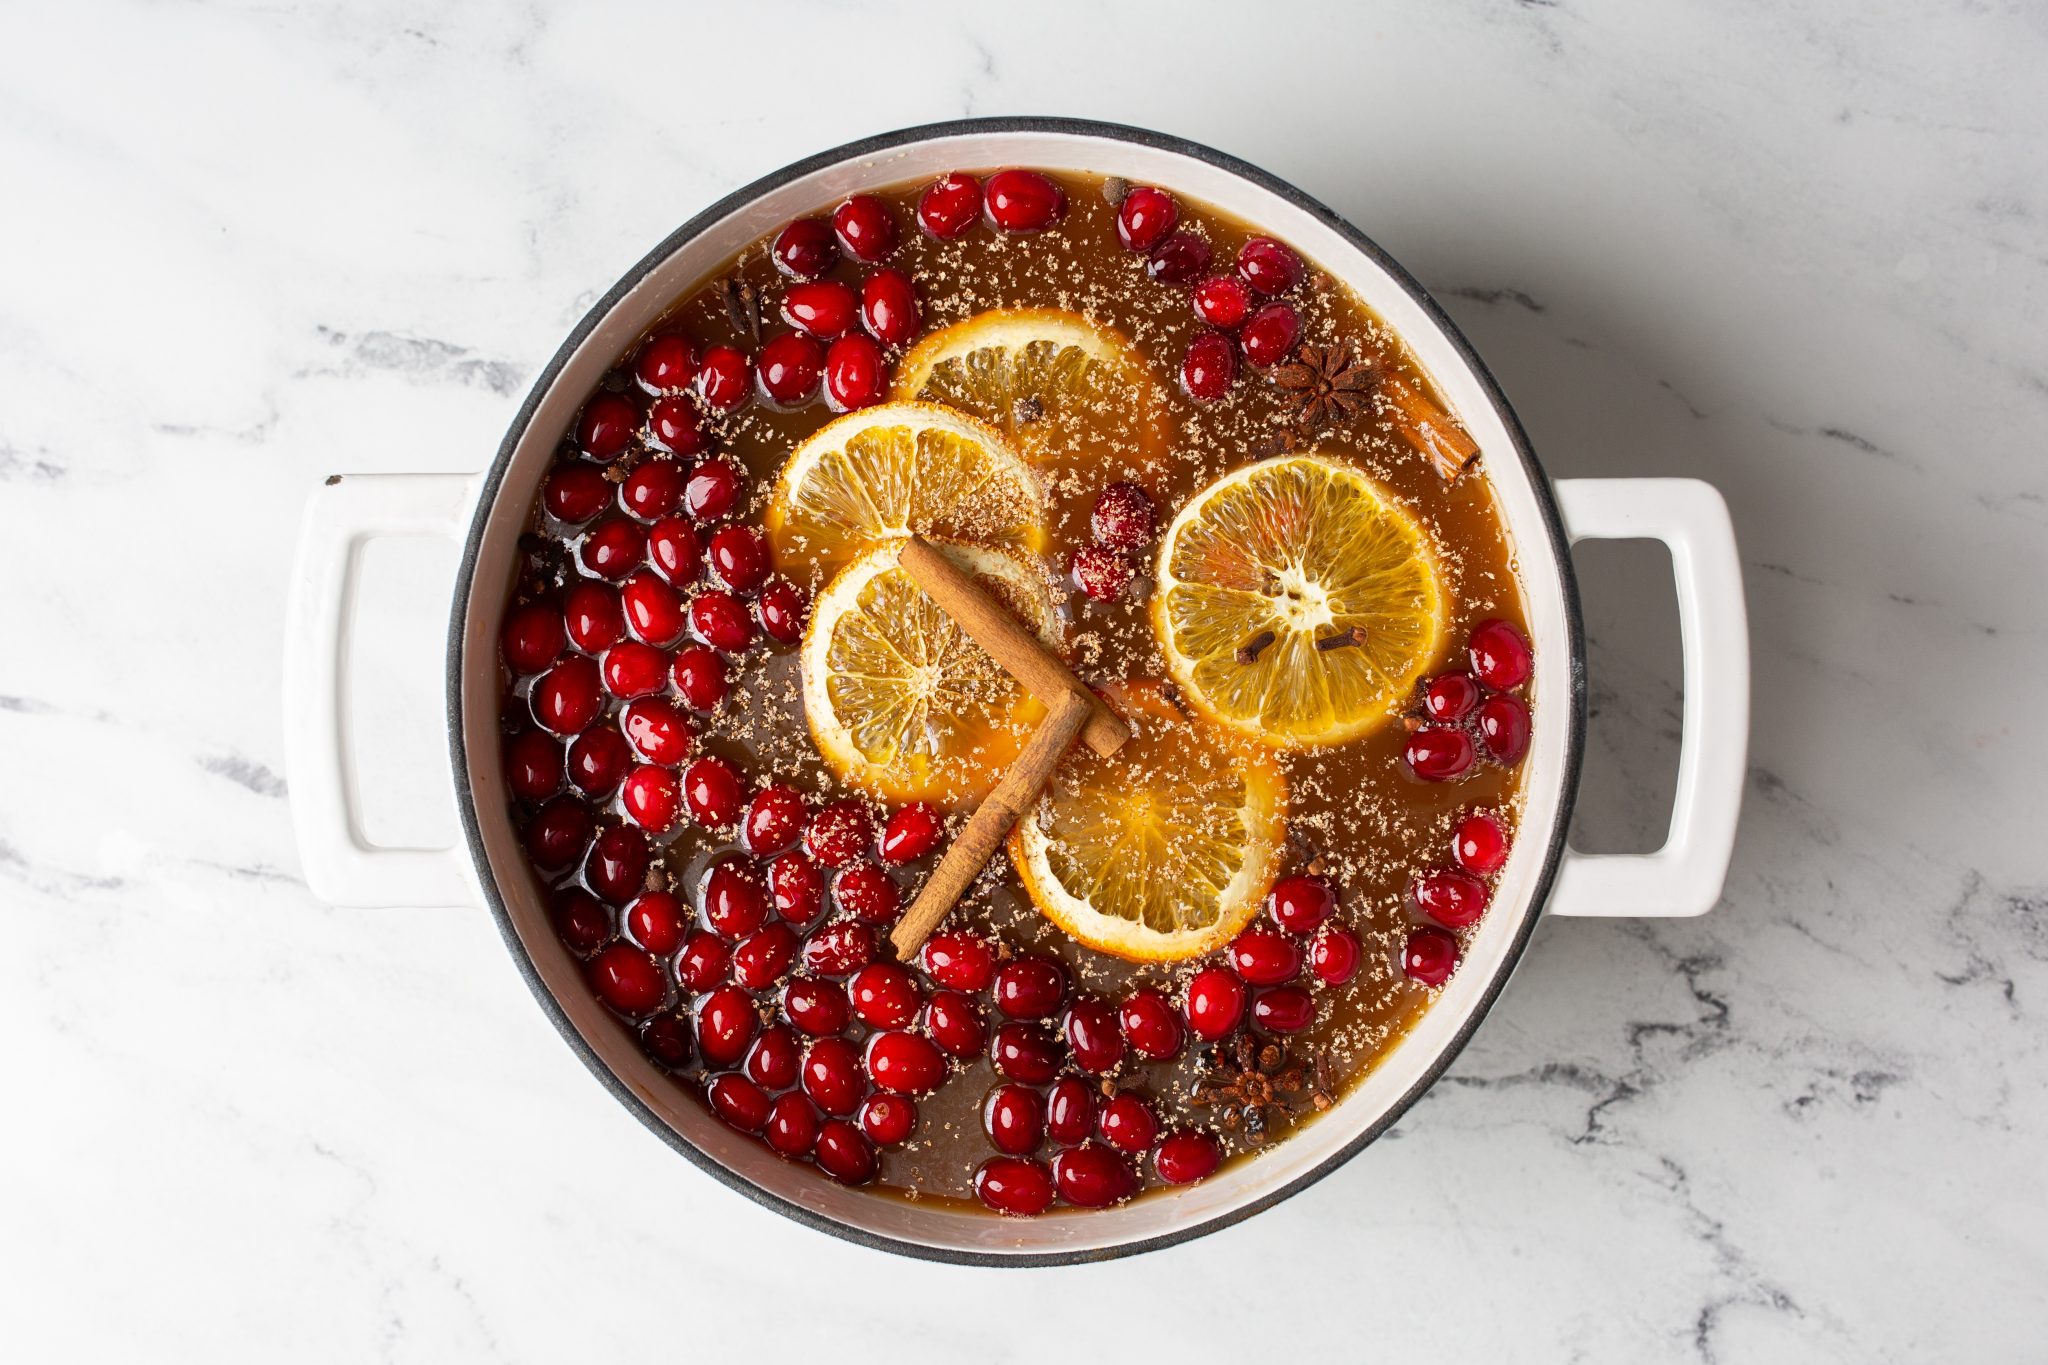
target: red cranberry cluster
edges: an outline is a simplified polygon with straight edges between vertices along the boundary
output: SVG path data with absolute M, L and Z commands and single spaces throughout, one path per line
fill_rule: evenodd
M 1510 839 L 1497 817 L 1487 810 L 1468 813 L 1453 830 L 1452 857 L 1457 866 L 1420 873 L 1410 882 L 1409 899 L 1412 908 L 1431 922 L 1411 930 L 1402 951 L 1401 966 L 1408 977 L 1430 987 L 1442 985 L 1457 967 L 1461 955 L 1458 939 L 1452 931 L 1469 927 L 1481 918 L 1490 900 L 1493 881 L 1506 860 Z
M 1090 600 L 1107 602 L 1120 598 L 1136 574 L 1131 555 L 1149 543 L 1154 536 L 1156 520 L 1153 503 L 1144 489 L 1134 482 L 1122 481 L 1110 484 L 1098 498 L 1090 519 L 1094 544 L 1078 549 L 1071 562 L 1071 579 Z
M 1188 287 L 1194 315 L 1210 327 L 1191 342 L 1183 358 L 1180 375 L 1184 392 L 1200 403 L 1224 398 L 1237 377 L 1239 357 L 1255 369 L 1266 369 L 1284 360 L 1295 348 L 1302 331 L 1300 312 L 1282 297 L 1298 287 L 1307 273 L 1299 255 L 1278 240 L 1261 236 L 1250 238 L 1240 250 L 1231 273 L 1210 274 L 1214 252 L 1205 237 L 1181 227 L 1179 206 L 1169 192 L 1144 185 L 1130 190 L 1119 207 L 1115 228 L 1124 248 L 1144 255 L 1147 275 L 1162 283 Z
M 922 329 L 922 312 L 914 284 L 902 271 L 879 265 L 901 245 L 901 230 L 888 204 L 873 195 L 856 195 L 841 202 L 827 218 L 801 218 L 786 225 L 772 242 L 769 256 L 787 281 L 777 312 L 789 329 L 763 342 L 757 364 L 758 387 L 767 400 L 784 409 L 805 406 L 821 392 L 832 411 L 846 412 L 880 403 L 888 394 L 887 348 L 899 350 L 914 341 Z M 842 259 L 875 268 L 857 282 L 826 278 Z
M 1486 757 L 1503 767 L 1517 764 L 1527 751 L 1532 723 L 1526 702 L 1511 693 L 1525 685 L 1532 672 L 1532 654 L 1526 638 L 1510 623 L 1493 617 L 1475 626 L 1468 640 L 1469 672 L 1448 672 L 1432 678 L 1424 686 L 1422 700 L 1424 723 L 1410 735 L 1403 752 L 1406 765 L 1417 778 L 1434 782 L 1457 780 L 1471 770 L 1483 749 Z
M 1063 216 L 1067 205 L 1064 193 L 1058 183 L 1038 172 L 1021 169 L 1003 169 L 991 175 L 985 184 L 973 175 L 955 172 L 940 178 L 924 191 L 915 210 L 921 227 L 934 238 L 945 241 L 958 238 L 984 218 L 1002 232 L 1030 233 L 1052 228 Z

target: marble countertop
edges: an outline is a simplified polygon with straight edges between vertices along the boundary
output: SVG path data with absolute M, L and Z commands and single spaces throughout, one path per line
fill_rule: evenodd
M 835 1348 L 833 1359 L 1033 1360 L 1151 1345 L 1169 1359 L 1259 1359 L 1269 1345 L 1406 1360 L 2002 1360 L 2037 1354 L 2048 1276 L 2041 1156 L 2048 1119 L 2048 842 L 2042 838 L 2048 558 L 2047 20 L 2030 5 L 1652 5 L 1596 0 L 1267 7 L 949 6 L 471 6 L 404 4 L 14 6 L 0 21 L 0 503 L 10 532 L 0 553 L 0 1048 L 13 1101 L 0 1131 L 0 1321 L 15 1360 L 588 1360 Z M 335 911 L 302 885 L 289 818 L 278 699 L 284 584 L 304 495 L 328 470 L 474 469 L 488 458 L 535 371 L 594 297 L 675 224 L 740 182 L 826 145 L 901 125 L 992 111 L 1083 114 L 1176 131 L 1266 166 L 1344 211 L 1435 289 L 1496 371 L 1555 475 L 1695 474 L 1726 492 L 1748 569 L 1757 701 L 1747 806 L 1725 899 L 1697 922 L 1552 922 L 1470 1050 L 1392 1135 L 1311 1192 L 1220 1236 L 1110 1266 L 1010 1274 L 899 1262 L 784 1223 L 695 1173 L 596 1088 L 532 1003 L 484 913 Z M 1655 843 L 1674 772 L 1678 664 L 1667 567 L 1641 546 L 1594 546 L 1584 556 L 1596 713 L 1578 840 L 1600 850 Z M 380 784 L 392 829 L 450 827 L 435 781 L 439 549 L 399 545 L 380 558 L 385 688 L 364 704 L 400 756 Z

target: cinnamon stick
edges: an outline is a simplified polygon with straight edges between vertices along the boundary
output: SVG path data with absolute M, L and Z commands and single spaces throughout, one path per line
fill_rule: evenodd
M 1397 423 L 1405 438 L 1428 458 L 1445 482 L 1455 480 L 1479 453 L 1479 446 L 1454 419 L 1402 380 L 1389 376 L 1383 382 L 1381 390 L 1393 406 Z
M 900 960 L 909 961 L 982 870 L 1022 815 L 1032 806 L 1089 715 L 1092 693 L 1068 692 L 1061 697 L 1017 759 L 975 811 L 918 892 L 912 904 L 891 933 L 890 940 Z
M 1128 725 L 1113 713 L 1056 657 L 997 600 L 928 541 L 913 535 L 903 544 L 898 563 L 977 643 L 1051 711 L 1065 698 L 1078 695 L 1088 703 L 1081 737 L 1097 755 L 1109 756 L 1131 737 Z

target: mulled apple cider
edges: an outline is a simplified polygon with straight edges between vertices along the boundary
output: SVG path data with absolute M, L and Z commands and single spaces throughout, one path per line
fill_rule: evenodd
M 1512 554 L 1480 452 L 1388 326 L 1288 244 L 1166 188 L 1004 167 L 859 195 L 787 224 L 677 302 L 589 394 L 534 504 L 502 630 L 505 756 L 514 818 L 563 945 L 583 963 L 591 990 L 657 1064 L 728 1124 L 825 1179 L 1015 1216 L 1108 1205 L 1202 1179 L 1309 1124 L 1386 1056 L 1457 968 L 1517 829 L 1532 661 Z

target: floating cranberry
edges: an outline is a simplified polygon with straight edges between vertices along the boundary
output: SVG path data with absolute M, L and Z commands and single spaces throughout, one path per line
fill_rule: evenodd
M 607 392 L 600 392 L 589 400 L 581 414 L 577 426 L 578 447 L 587 458 L 604 463 L 615 458 L 626 449 L 639 422 L 639 412 L 634 404 L 622 396 Z
M 709 447 L 710 441 L 703 429 L 697 408 L 685 398 L 672 396 L 657 399 L 650 408 L 647 425 L 648 439 L 657 448 L 681 457 L 690 457 L 701 453 Z M 645 461 L 635 469 L 636 476 L 641 469 L 666 470 L 674 467 L 667 461 Z M 624 491 L 630 495 L 632 480 L 630 475 Z
M 1438 727 L 1423 727 L 1409 737 L 1404 748 L 1403 759 L 1415 776 L 1428 781 L 1447 781 L 1460 777 L 1471 768 L 1476 756 L 1471 738 L 1462 730 Z
M 688 754 L 692 731 L 686 714 L 669 701 L 657 698 L 641 698 L 629 703 L 621 716 L 621 731 L 633 749 L 649 762 L 666 765 L 679 765 Z
M 916 1129 L 918 1115 L 915 1103 L 904 1096 L 882 1093 L 869 1095 L 863 1102 L 857 1116 L 857 1123 L 867 1138 L 879 1146 L 895 1146 L 907 1140 Z
M 1211 326 L 1226 330 L 1234 330 L 1246 321 L 1251 307 L 1251 295 L 1243 282 L 1231 276 L 1214 276 L 1196 285 L 1190 293 L 1191 305 L 1197 318 Z
M 1116 1011 L 1105 1002 L 1095 999 L 1083 999 L 1075 1002 L 1066 1015 L 1063 1028 L 1069 1051 L 1078 1067 L 1088 1074 L 1105 1074 L 1113 1070 L 1123 1061 L 1125 1042 L 1118 1028 Z
M 979 218 L 982 208 L 982 185 L 975 176 L 955 172 L 942 177 L 925 190 L 919 200 L 916 212 L 921 227 L 934 237 L 944 240 L 956 237 L 967 230 Z
M 1139 253 L 1149 253 L 1173 231 L 1179 220 L 1178 204 L 1168 192 L 1151 186 L 1137 186 L 1128 192 L 1118 209 L 1116 227 L 1119 242 L 1128 250 Z
M 859 1052 L 852 1043 L 837 1037 L 823 1037 L 812 1042 L 805 1053 L 801 1070 L 801 1082 L 804 1092 L 829 1114 L 844 1117 L 854 1113 L 867 1090 Z
M 660 519 L 649 529 L 648 546 L 648 560 L 656 572 L 673 585 L 684 586 L 696 581 L 701 553 L 701 545 L 694 527 L 681 516 L 671 515 Z
M 578 736 L 568 751 L 565 771 L 570 781 L 588 796 L 603 796 L 615 789 L 623 779 L 633 757 L 631 749 L 623 735 L 614 729 L 595 727 Z
M 854 922 L 841 922 L 829 925 L 812 935 L 804 944 L 803 959 L 806 970 L 820 977 L 835 978 L 848 976 L 874 959 L 876 951 L 874 934 L 870 925 Z
M 672 1069 L 679 1067 L 688 1061 L 692 1051 L 689 1026 L 674 1013 L 658 1015 L 641 1027 L 639 1035 L 643 1049 L 658 1063 Z
M 773 241 L 770 254 L 776 266 L 783 274 L 799 280 L 815 279 L 825 273 L 838 261 L 839 253 L 832 230 L 822 219 L 798 219 L 785 226 Z
M 848 412 L 878 404 L 887 397 L 886 364 L 880 345 L 865 335 L 849 335 L 832 342 L 825 359 L 825 387 L 828 404 L 835 412 Z
M 732 955 L 732 969 L 735 981 L 744 988 L 755 991 L 766 990 L 789 970 L 800 948 L 797 932 L 787 923 L 776 921 L 765 924 L 737 944 Z
M 543 490 L 543 502 L 549 514 L 566 523 L 579 524 L 597 515 L 612 498 L 612 486 L 599 470 L 588 463 L 559 464 L 549 475 Z
M 719 1067 L 728 1067 L 738 1064 L 758 1030 L 760 1021 L 752 998 L 737 986 L 725 985 L 712 990 L 699 1005 L 697 1012 L 698 1051 L 709 1065 Z
M 930 852 L 936 845 L 944 830 L 943 817 L 927 803 L 915 802 L 896 811 L 887 822 L 880 839 L 879 854 L 883 862 L 893 865 L 908 863 Z
M 714 710 L 724 698 L 728 691 L 727 666 L 722 656 L 705 646 L 691 646 L 678 653 L 671 671 L 672 679 L 685 704 L 695 711 L 702 713 Z
M 921 954 L 922 969 L 937 983 L 960 991 L 979 992 L 990 984 L 996 970 L 996 954 L 987 941 L 965 930 L 946 930 L 932 935 L 926 942 Z
M 760 1134 L 768 1120 L 772 1105 L 766 1094 L 745 1077 L 734 1074 L 725 1074 L 711 1078 L 706 1087 L 707 1100 L 713 1111 L 726 1123 L 739 1131 L 751 1134 Z
M 816 862 L 826 867 L 837 868 L 851 863 L 862 856 L 870 846 L 874 836 L 873 823 L 867 806 L 859 800 L 844 799 L 827 804 L 814 817 L 804 835 L 804 850 Z
M 1133 992 L 1119 1007 L 1118 1020 L 1123 1036 L 1134 1052 L 1150 1060 L 1166 1060 L 1178 1055 L 1184 1043 L 1185 1031 L 1179 1014 L 1164 994 L 1149 986 Z
M 677 952 L 683 942 L 685 927 L 681 903 L 677 897 L 665 891 L 648 891 L 633 900 L 622 917 L 627 933 L 643 948 L 661 958 Z
M 786 408 L 802 405 L 816 395 L 825 365 L 825 348 L 818 340 L 790 331 L 765 342 L 760 354 L 756 375 L 760 390 L 768 400 Z
M 648 695 L 661 689 L 669 669 L 669 659 L 665 651 L 639 641 L 626 640 L 607 650 L 602 660 L 603 678 L 606 689 L 622 700 Z
M 706 874 L 700 892 L 700 908 L 706 927 L 727 940 L 736 941 L 754 932 L 766 921 L 768 912 L 767 896 L 759 877 L 750 866 L 736 856 L 715 863 Z
M 771 855 L 793 846 L 801 832 L 807 811 L 803 797 L 795 789 L 775 783 L 757 792 L 747 807 L 741 830 L 746 847 L 757 856 Z
M 1187 349 L 1180 370 L 1181 385 L 1188 396 L 1198 402 L 1212 402 L 1223 398 L 1229 391 L 1236 375 L 1236 353 L 1229 337 L 1221 332 L 1207 331 L 1197 336 Z
M 1464 927 L 1476 922 L 1484 913 L 1490 897 L 1486 883 L 1469 873 L 1452 869 L 1441 869 L 1420 874 L 1412 880 L 1409 889 L 1410 899 L 1419 911 L 1436 922 L 1450 928 Z
M 1036 232 L 1050 227 L 1063 215 L 1066 206 L 1064 193 L 1054 181 L 1037 172 L 1019 169 L 1006 169 L 993 174 L 986 183 L 985 199 L 988 216 L 997 227 L 1010 232 Z
M 564 658 L 536 680 L 531 693 L 531 708 L 537 723 L 550 732 L 563 736 L 573 735 L 586 728 L 597 715 L 603 704 L 599 666 L 595 660 L 579 655 Z
M 1006 1077 L 1025 1084 L 1042 1085 L 1052 1080 L 1060 1066 L 1058 1048 L 1052 1036 L 1042 1025 L 1032 1022 L 1012 1020 L 996 1030 L 991 1046 L 991 1060 L 998 1071 Z
M 594 832 L 594 819 L 580 801 L 565 795 L 551 800 L 541 808 L 524 832 L 524 841 L 530 858 L 537 868 L 545 872 L 558 871 L 569 866 L 579 858 Z
M 706 931 L 694 931 L 687 937 L 676 961 L 676 972 L 679 984 L 685 990 L 697 995 L 712 990 L 725 981 L 730 962 L 731 946 Z
M 1208 270 L 1212 259 L 1212 250 L 1207 240 L 1192 232 L 1181 230 L 1168 235 L 1151 253 L 1146 264 L 1147 273 L 1154 281 L 1171 285 L 1191 284 Z
M 644 887 L 651 855 L 646 839 L 638 830 L 628 826 L 615 826 L 605 830 L 595 839 L 585 864 L 585 880 L 599 897 L 614 905 L 624 905 Z
M 863 282 L 860 298 L 860 317 L 865 330 L 877 341 L 887 346 L 904 347 L 916 339 L 922 327 L 922 315 L 915 288 L 908 276 L 896 269 L 885 268 L 874 272 Z
M 1012 1019 L 1044 1019 L 1055 1013 L 1066 994 L 1068 981 L 1066 969 L 1050 957 L 1035 954 L 1017 957 L 999 967 L 994 976 L 993 999 L 997 1008 Z
M 1462 673 L 1446 673 L 1431 679 L 1425 687 L 1423 700 L 1425 709 L 1432 720 L 1447 723 L 1457 721 L 1469 714 L 1480 700 L 1481 691 L 1470 675 Z
M 679 642 L 686 628 L 686 618 L 682 598 L 675 589 L 651 570 L 635 571 L 620 587 L 619 596 L 625 621 L 636 638 L 651 646 L 665 648 Z M 668 661 L 663 657 L 658 672 L 666 673 Z
M 891 1093 L 921 1095 L 936 1090 L 948 1074 L 945 1055 L 929 1040 L 918 1033 L 895 1030 L 876 1033 L 869 1038 L 865 1052 L 865 1065 L 877 1088 Z
M 1178 1185 L 1189 1184 L 1205 1178 L 1217 1169 L 1222 1159 L 1222 1147 L 1212 1135 L 1195 1130 L 1182 1130 L 1169 1134 L 1161 1140 L 1153 1158 L 1155 1172 L 1164 1183 Z
M 1304 267 L 1300 257 L 1289 247 L 1269 237 L 1258 236 L 1249 239 L 1239 251 L 1236 263 L 1238 273 L 1251 287 L 1268 296 L 1277 296 L 1288 292 L 1299 285 L 1304 273 Z
M 767 879 L 772 903 L 779 917 L 799 928 L 806 927 L 816 919 L 823 906 L 824 886 L 822 874 L 801 852 L 790 851 L 775 858 L 768 864 Z
M 621 792 L 621 803 L 628 818 L 652 833 L 663 833 L 673 827 L 679 818 L 681 807 L 681 794 L 676 773 L 668 767 L 647 765 L 634 768 L 625 778 Z
M 1252 985 L 1277 985 L 1292 981 L 1299 975 L 1302 963 L 1302 952 L 1293 940 L 1270 925 L 1255 923 L 1246 928 L 1228 947 L 1227 954 L 1230 964 L 1240 978 Z
M 793 328 L 812 337 L 826 341 L 842 336 L 855 324 L 859 305 L 858 297 L 851 286 L 841 281 L 826 280 L 793 284 L 784 293 L 780 310 L 783 321 Z
M 1469 638 L 1468 651 L 1473 672 L 1489 686 L 1504 691 L 1513 689 L 1526 682 L 1532 672 L 1532 657 L 1529 644 L 1521 632 L 1511 624 L 1498 618 L 1491 618 L 1476 625 Z
M 1251 1012 L 1253 1023 L 1267 1033 L 1292 1034 L 1305 1030 L 1314 1023 L 1316 1014 L 1314 999 L 1305 988 L 1289 985 L 1262 990 L 1253 997 Z
M 1024 1157 L 999 1156 L 985 1161 L 976 1171 L 974 1181 L 975 1194 L 988 1209 L 1002 1215 L 1028 1217 L 1042 1213 L 1052 1205 L 1055 1195 L 1053 1179 L 1044 1166 L 1038 1162 Z
M 839 1033 L 847 1024 L 848 1004 L 845 992 L 839 986 L 799 976 L 786 983 L 782 998 L 782 1012 L 795 1027 L 811 1035 L 825 1037 Z
M 873 195 L 856 195 L 842 202 L 833 212 L 832 225 L 840 247 L 850 256 L 862 262 L 873 263 L 884 259 L 896 249 L 901 238 L 896 220 L 885 202 Z
M 660 967 L 649 953 L 622 942 L 614 942 L 601 950 L 591 959 L 586 969 L 593 990 L 605 1004 L 623 1014 L 636 1017 L 646 1016 L 660 1008 L 666 997 L 666 987 Z
M 834 877 L 832 884 L 833 897 L 839 909 L 864 922 L 880 925 L 892 924 L 901 911 L 901 892 L 883 869 L 871 863 L 861 863 L 841 869 Z
M 601 947 L 610 935 L 610 911 L 587 891 L 579 887 L 570 886 L 557 889 L 550 898 L 550 914 L 558 935 L 569 948 L 580 956 L 587 956 Z
M 1406 976 L 1426 986 L 1439 986 L 1449 978 L 1461 959 L 1456 937 L 1442 929 L 1424 926 L 1411 931 L 1405 943 L 1401 957 L 1401 965 Z
M 690 517 L 699 522 L 715 521 L 728 515 L 737 504 L 741 490 L 740 474 L 730 464 L 722 460 L 713 459 L 700 462 L 691 469 L 684 488 L 683 507 Z
M 685 473 L 675 461 L 661 459 L 647 459 L 636 465 L 620 489 L 620 502 L 632 516 L 647 521 L 655 521 L 672 511 L 680 499 Z
M 1083 546 L 1074 553 L 1071 566 L 1071 580 L 1090 600 L 1106 602 L 1120 598 L 1134 577 L 1133 567 L 1122 555 L 1101 546 Z
M 803 591 L 784 579 L 768 584 L 755 603 L 756 615 L 763 632 L 778 643 L 792 645 L 799 643 L 802 637 L 808 610 L 808 601 Z
M 768 1146 L 782 1156 L 796 1158 L 809 1154 L 816 1144 L 820 1130 L 820 1120 L 816 1109 L 802 1094 L 791 1092 L 777 1097 L 771 1106 L 764 1125 L 763 1137 Z
M 697 389 L 699 398 L 707 408 L 715 412 L 729 412 L 743 406 L 752 390 L 752 364 L 745 354 L 732 346 L 714 346 L 706 352 L 697 376 Z
M 1271 890 L 1266 907 L 1274 922 L 1290 933 L 1304 935 L 1311 933 L 1333 914 L 1337 906 L 1336 893 L 1327 880 L 1319 876 L 1302 874 L 1282 878 Z
M 747 611 L 734 596 L 724 591 L 714 590 L 701 593 L 691 600 L 689 609 L 690 629 L 702 642 L 728 654 L 743 653 L 754 641 L 755 627 Z
M 840 1183 L 850 1186 L 865 1184 L 875 1176 L 877 1164 L 873 1147 L 857 1127 L 844 1119 L 834 1118 L 826 1121 L 821 1125 L 813 1156 L 818 1167 Z
M 1285 303 L 1270 303 L 1254 311 L 1239 331 L 1239 342 L 1246 361 L 1255 368 L 1265 369 L 1284 361 L 1299 341 L 1301 330 L 1300 318 L 1293 306 Z
M 876 1029 L 903 1029 L 914 1020 L 923 1002 L 914 979 L 908 969 L 896 962 L 874 962 L 862 967 L 848 982 L 848 993 L 854 1014 Z
M 1119 481 L 1109 485 L 1098 498 L 1091 514 L 1091 533 L 1098 544 L 1110 550 L 1125 552 L 1137 549 L 1149 543 L 1154 534 L 1156 517 L 1152 500 L 1143 487 L 1133 482 Z
M 1527 751 L 1531 732 L 1530 715 L 1526 705 L 1517 697 L 1497 694 L 1480 704 L 1475 722 L 1481 741 L 1489 756 L 1496 762 L 1505 765 L 1517 764 Z
M 1051 1167 L 1054 1184 L 1061 1198 L 1070 1204 L 1085 1208 L 1107 1207 L 1125 1199 L 1135 1192 L 1137 1181 L 1125 1158 L 1109 1147 L 1089 1141 L 1057 1153 L 1052 1160 Z
M 522 800 L 537 803 L 558 790 L 565 775 L 564 753 L 560 741 L 542 731 L 535 729 L 522 731 L 508 740 L 505 747 L 505 765 L 508 782 L 515 796 Z
M 691 817 L 698 823 L 708 828 L 720 829 L 732 827 L 740 818 L 743 790 L 739 774 L 729 762 L 716 756 L 706 756 L 693 762 L 682 772 L 681 789 Z
M 1070 1076 L 1056 1081 L 1047 1092 L 1046 1115 L 1047 1134 L 1055 1141 L 1064 1144 L 1073 1144 L 1085 1140 L 1095 1128 L 1096 1110 L 1094 1097 L 1088 1085 L 1080 1080 Z
M 579 559 L 591 573 L 615 581 L 623 578 L 646 560 L 647 531 L 643 526 L 623 516 L 613 515 L 598 521 L 586 535 L 579 549 Z
M 803 1049 L 795 1032 L 786 1025 L 777 1023 L 763 1029 L 747 1053 L 744 1068 L 748 1077 L 764 1088 L 773 1091 L 787 1090 L 798 1083 Z
M 548 604 L 536 601 L 513 607 L 507 614 L 502 633 L 501 647 L 506 661 L 515 673 L 526 675 L 535 674 L 546 668 L 560 656 L 567 644 L 563 614 Z
M 1205 1041 L 1220 1039 L 1234 1030 L 1243 1017 L 1246 999 L 1246 988 L 1238 977 L 1222 966 L 1209 966 L 1195 973 L 1188 983 L 1184 1010 L 1189 1028 L 1199 1038 Z
M 971 1058 L 979 1055 L 987 1042 L 986 1024 L 978 1007 L 970 997 L 958 991 L 942 990 L 934 994 L 924 1011 L 924 1026 L 931 1037 L 943 1050 L 956 1057 Z
M 1014 1083 L 1006 1083 L 992 1089 L 984 1102 L 982 1114 L 983 1126 L 993 1146 L 1000 1152 L 1010 1155 L 1024 1155 L 1036 1150 L 1044 1139 L 1044 1101 L 1034 1089 Z
M 624 638 L 625 618 L 619 591 L 609 584 L 586 580 L 569 589 L 564 605 L 564 620 L 569 640 L 586 653 L 600 653 Z
M 735 592 L 748 593 L 760 587 L 767 579 L 770 566 L 769 551 L 765 539 L 759 531 L 749 526 L 727 525 L 714 532 L 709 541 L 708 556 L 713 572 L 726 587 Z
M 688 339 L 674 332 L 662 332 L 650 337 L 641 349 L 634 363 L 635 378 L 642 389 L 654 395 L 681 393 L 687 389 L 697 372 L 697 361 L 694 349 Z
M 1487 811 L 1476 811 L 1466 816 L 1454 830 L 1452 844 L 1453 856 L 1463 869 L 1483 877 L 1492 875 L 1504 864 L 1509 847 L 1507 835 L 1497 819 Z
M 1140 1156 L 1151 1148 L 1158 1132 L 1158 1118 L 1151 1105 L 1133 1091 L 1121 1091 L 1104 1103 L 1098 1122 L 1098 1131 L 1103 1140 L 1119 1150 Z
M 1331 924 L 1318 931 L 1310 950 L 1310 967 L 1319 981 L 1331 987 L 1343 985 L 1355 976 L 1362 959 L 1362 948 L 1356 936 L 1342 925 Z

